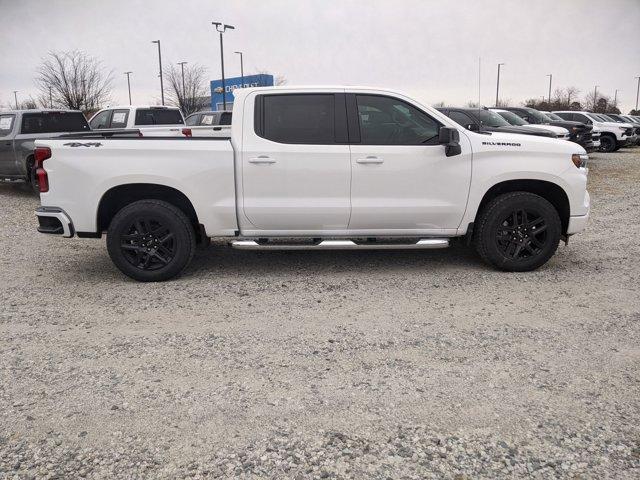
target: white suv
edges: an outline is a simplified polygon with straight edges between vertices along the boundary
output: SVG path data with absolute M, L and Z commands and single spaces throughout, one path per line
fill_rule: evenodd
M 579 121 L 590 125 L 601 130 L 601 136 L 600 141 L 601 143 L 600 150 L 604 152 L 613 152 L 626 145 L 629 141 L 633 134 L 633 129 L 632 125 L 608 121 L 599 115 L 591 112 L 583 111 L 554 111 L 555 114 L 566 120 Z

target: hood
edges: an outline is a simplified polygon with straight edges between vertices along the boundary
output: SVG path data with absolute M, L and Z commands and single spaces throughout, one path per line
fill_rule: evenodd
M 482 130 L 493 132 L 499 132 L 519 134 L 539 136 L 547 137 L 556 138 L 556 133 L 549 130 L 537 128 L 533 128 L 529 125 L 525 126 L 518 126 L 510 125 L 512 126 L 489 127 L 485 126 Z
M 567 128 L 563 128 L 563 127 L 545 124 L 532 124 L 525 126 L 527 127 L 539 129 L 543 129 L 554 132 L 557 135 L 566 135 L 570 132 Z

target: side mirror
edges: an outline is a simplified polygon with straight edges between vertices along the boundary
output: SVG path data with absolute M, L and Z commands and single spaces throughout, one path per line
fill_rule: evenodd
M 458 130 L 454 128 L 446 127 L 441 127 L 439 131 L 439 143 L 445 146 L 445 153 L 447 157 L 461 154 L 461 149 L 459 141 L 460 137 Z
M 480 131 L 480 127 L 478 124 L 472 123 L 470 124 L 465 125 L 465 126 L 466 129 L 472 131 Z

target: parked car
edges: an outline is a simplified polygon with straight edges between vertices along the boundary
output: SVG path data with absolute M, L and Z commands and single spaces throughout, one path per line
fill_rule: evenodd
M 471 131 L 481 131 L 494 132 L 513 133 L 556 138 L 556 134 L 549 130 L 512 125 L 496 113 L 486 108 L 439 107 L 437 110 L 443 113 L 459 124 Z
M 633 133 L 629 142 L 633 145 L 638 145 L 640 138 L 640 126 L 636 122 L 629 118 L 625 118 L 625 115 L 613 114 L 606 114 L 605 116 L 617 123 L 629 125 L 633 128 Z
M 539 136 L 467 130 L 440 112 L 397 92 L 375 88 L 335 87 L 266 87 L 235 89 L 231 139 L 126 139 L 79 136 L 77 141 L 38 140 L 36 151 L 42 205 L 36 212 L 41 233 L 98 238 L 107 231 L 107 249 L 115 265 L 125 274 L 139 281 L 162 281 L 178 275 L 192 260 L 196 243 L 211 237 L 225 237 L 234 248 L 256 250 L 445 248 L 454 239 L 465 239 L 474 244 L 482 259 L 497 269 L 522 272 L 542 266 L 554 253 L 560 240 L 585 229 L 590 209 L 585 150 L 577 144 Z
M 567 125 L 566 128 L 570 128 L 571 132 L 570 140 L 574 141 L 582 146 L 588 151 L 586 152 L 596 151 L 600 149 L 600 144 L 601 130 L 597 127 L 579 122 L 565 120 L 552 112 L 538 111 L 556 125 L 558 125 L 562 122 Z
M 578 121 L 599 128 L 602 132 L 600 141 L 601 141 L 600 151 L 607 152 L 612 152 L 617 150 L 628 143 L 633 131 L 632 127 L 623 126 L 623 125 L 607 121 L 596 114 L 585 111 L 554 111 L 554 113 L 566 120 Z
M 82 112 L 71 110 L 14 110 L 10 111 L 0 111 L 0 179 L 24 180 L 34 185 L 34 143 L 36 139 L 55 137 L 67 132 L 88 132 L 90 128 Z
M 98 131 L 119 130 L 126 129 L 137 130 L 144 136 L 182 136 L 182 128 L 186 125 L 181 110 L 175 107 L 159 106 L 116 106 L 103 109 L 97 112 L 89 121 L 92 130 Z
M 570 123 L 563 119 L 557 120 L 550 120 L 544 113 L 529 107 L 503 107 L 503 109 L 514 113 L 529 123 L 544 126 L 556 126 L 566 128 L 571 133 L 570 140 L 581 145 L 586 149 L 594 147 L 589 143 L 592 142 L 591 129 L 589 125 L 582 123 Z
M 558 139 L 569 140 L 570 138 L 569 130 L 565 128 L 546 124 L 531 124 L 513 112 L 498 108 L 491 108 L 490 110 L 497 113 L 506 120 L 509 124 L 517 126 L 526 126 L 551 131 L 555 133 Z
M 189 115 L 185 120 L 186 126 L 204 126 L 231 125 L 232 111 L 202 111 Z

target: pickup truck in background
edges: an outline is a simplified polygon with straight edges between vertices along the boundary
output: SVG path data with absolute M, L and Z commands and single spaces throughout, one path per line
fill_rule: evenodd
M 32 185 L 37 191 L 37 186 L 34 180 L 34 143 L 36 139 L 55 137 L 68 132 L 89 132 L 90 128 L 82 112 L 71 110 L 15 110 L 13 111 L 0 111 L 0 179 L 15 180 L 24 180 Z
M 461 125 L 463 125 L 467 130 L 479 132 L 481 131 L 494 132 L 513 133 L 557 138 L 556 133 L 550 130 L 513 125 L 508 122 L 498 114 L 486 108 L 437 107 L 437 110 L 443 113 Z
M 159 106 L 116 106 L 100 110 L 88 121 L 93 131 L 119 131 L 123 129 L 136 130 L 143 136 L 182 136 L 182 128 L 186 125 L 181 110 L 175 107 Z
M 185 121 L 187 127 L 182 130 L 183 135 L 190 137 L 226 137 L 230 136 L 232 116 L 232 111 L 203 111 L 189 115 Z
M 584 229 L 590 211 L 585 150 L 575 143 L 537 136 L 469 131 L 443 114 L 400 93 L 384 89 L 359 87 L 267 87 L 236 89 L 230 138 L 110 138 L 79 136 L 75 139 L 37 141 L 37 172 L 42 204 L 36 212 L 41 233 L 99 239 L 106 231 L 108 252 L 115 265 L 125 274 L 139 281 L 162 281 L 180 274 L 192 260 L 197 242 L 206 242 L 210 236 L 226 239 L 233 248 L 254 250 L 349 249 L 429 249 L 446 247 L 456 238 L 474 245 L 482 260 L 503 271 L 528 271 L 542 266 L 555 252 L 560 241 Z
M 613 152 L 624 146 L 629 142 L 633 132 L 633 127 L 609 121 L 601 117 L 597 114 L 585 111 L 554 111 L 553 113 L 566 120 L 578 121 L 597 128 L 601 131 L 600 144 L 601 142 L 600 151 L 605 152 Z
M 522 118 L 513 112 L 499 108 L 490 108 L 490 110 L 497 113 L 512 125 L 519 126 L 526 126 L 530 128 L 536 128 L 545 130 L 549 130 L 555 133 L 558 139 L 565 140 L 570 140 L 570 135 L 568 129 L 562 127 L 544 124 L 532 124 Z

